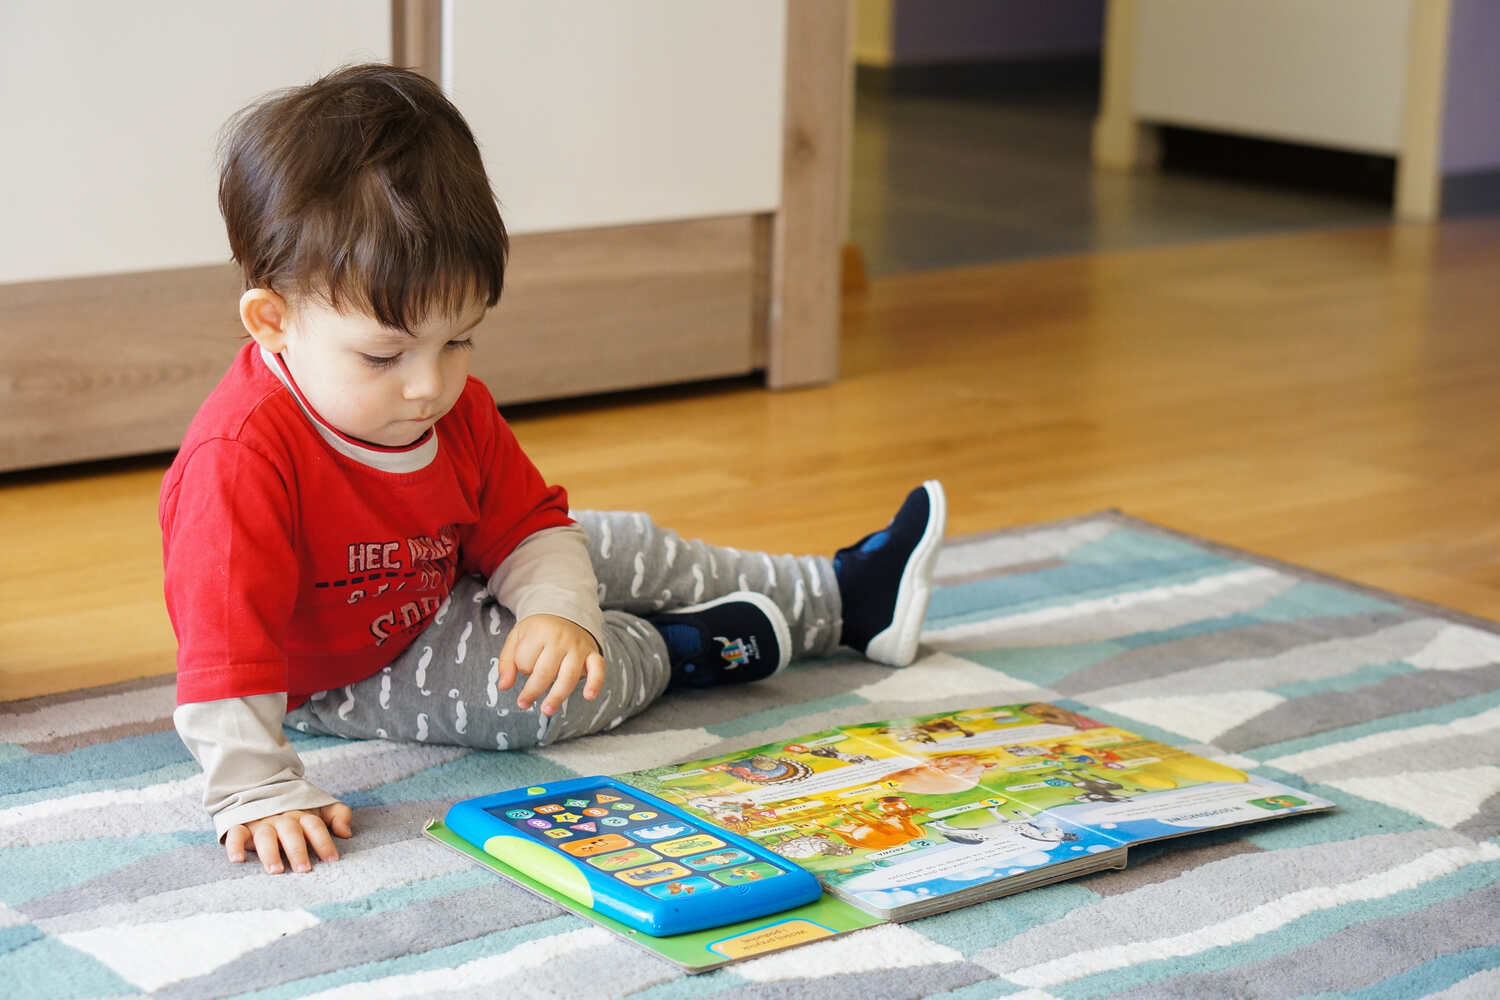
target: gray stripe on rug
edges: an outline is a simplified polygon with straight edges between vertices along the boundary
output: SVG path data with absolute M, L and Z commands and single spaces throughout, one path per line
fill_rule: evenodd
M 1468 697 L 1500 689 L 1500 665 L 1461 671 L 1422 671 L 1397 675 L 1368 686 L 1348 691 L 1328 691 L 1304 696 L 1237 725 L 1214 739 L 1215 745 L 1232 752 L 1240 752 L 1452 703 Z M 1472 750 L 1466 756 L 1472 761 L 1476 755 Z
M 1369 920 L 1333 933 L 1309 945 L 1289 950 L 1259 962 L 1237 966 L 1217 972 L 1194 974 L 1156 982 L 1120 995 L 1120 1000 L 1199 1000 L 1204 997 L 1241 995 L 1247 983 L 1254 983 L 1254 996 L 1268 999 L 1319 995 L 1342 995 L 1379 984 L 1438 958 L 1470 948 L 1493 946 L 1496 927 L 1500 927 L 1500 886 L 1493 884 L 1416 911 Z
M 242 956 L 202 976 L 186 979 L 155 991 L 158 1000 L 181 1000 L 265 989 L 367 963 L 389 960 L 391 956 L 420 954 L 504 930 L 548 919 L 561 913 L 556 906 L 499 877 L 492 883 L 370 915 L 329 920 L 278 940 Z
M 1170 880 L 1101 900 L 969 957 L 1002 975 L 1072 956 L 1079 941 L 1089 941 L 1089 950 L 1139 944 L 1211 927 L 1299 890 L 1343 885 L 1370 876 L 1378 876 L 1402 864 L 1444 848 L 1473 848 L 1471 839 L 1447 830 L 1422 830 L 1406 833 L 1374 835 L 1357 839 L 1228 857 L 1202 866 Z M 1150 921 L 1141 921 L 1141 914 L 1152 914 Z
M 273 882 L 283 894 L 297 886 L 301 875 L 266 876 L 252 853 L 242 865 L 229 862 L 221 845 L 213 843 L 180 848 L 151 856 L 57 892 L 23 903 L 16 909 L 37 920 L 91 912 L 108 905 L 130 905 L 160 894 L 166 889 L 180 894 L 179 901 L 196 891 L 209 898 L 221 893 L 226 883 L 262 880 Z M 345 862 L 392 845 L 423 843 L 414 839 L 414 831 L 420 830 L 427 819 L 439 817 L 450 803 L 422 801 L 357 809 L 354 839 L 336 841 L 342 858 L 329 867 L 332 879 L 346 870 Z M 365 891 L 358 880 L 346 879 L 346 898 L 356 898 Z M 239 896 L 238 889 L 229 896 Z
M 1317 676 L 1337 676 L 1369 663 L 1371 655 L 1388 660 L 1390 650 L 1377 648 L 1376 641 L 1401 640 L 1401 648 L 1414 653 L 1432 639 L 1446 623 L 1434 620 L 1414 621 L 1401 613 L 1378 613 L 1317 618 L 1295 622 L 1294 628 L 1281 621 L 1224 629 L 1139 647 L 1101 661 L 1058 680 L 1053 686 L 1065 695 L 1101 702 L 1162 694 L 1158 681 L 1170 676 L 1172 694 L 1257 688 Z
M 951 962 L 931 965 L 910 965 L 883 969 L 867 973 L 849 973 L 827 976 L 817 976 L 747 984 L 712 994 L 718 1000 L 804 1000 L 811 997 L 823 1000 L 915 1000 L 948 992 L 989 979 L 993 973 L 983 967 L 969 962 Z M 1014 992 L 1007 987 L 999 996 Z

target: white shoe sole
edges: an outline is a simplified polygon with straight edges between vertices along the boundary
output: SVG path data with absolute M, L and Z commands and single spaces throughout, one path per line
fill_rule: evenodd
M 891 666 L 906 666 L 915 659 L 932 592 L 931 578 L 937 555 L 941 548 L 946 526 L 946 497 L 941 483 L 935 479 L 922 483 L 928 494 L 930 507 L 927 527 L 908 561 L 900 582 L 891 624 L 871 638 L 864 653 L 868 659 Z
M 775 670 L 759 680 L 767 679 L 783 671 L 791 663 L 792 648 L 790 631 L 784 613 L 767 595 L 749 591 L 736 591 L 719 598 L 682 608 L 672 609 L 672 614 L 683 614 L 695 612 L 718 606 L 731 601 L 741 601 L 753 604 L 764 613 L 770 622 L 778 645 L 779 659 Z

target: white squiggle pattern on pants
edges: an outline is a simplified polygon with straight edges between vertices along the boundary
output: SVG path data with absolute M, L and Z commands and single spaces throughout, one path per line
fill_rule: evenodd
M 432 646 L 426 646 L 420 656 L 414 680 L 422 695 L 427 696 L 431 694 L 430 690 L 426 688 L 426 680 L 427 670 L 434 655 Z
M 644 582 L 645 568 L 644 553 L 637 553 L 634 558 L 634 566 L 635 574 L 631 586 L 630 593 L 632 597 L 638 597 L 640 594 L 640 589 Z

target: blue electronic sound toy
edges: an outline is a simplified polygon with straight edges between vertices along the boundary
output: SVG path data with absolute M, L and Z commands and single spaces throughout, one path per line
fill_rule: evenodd
M 606 776 L 576 778 L 462 801 L 449 808 L 443 823 L 454 833 L 500 861 L 580 903 L 647 934 L 659 937 L 706 929 L 781 911 L 816 900 L 823 892 L 817 877 L 750 840 L 718 827 L 709 827 L 669 803 Z

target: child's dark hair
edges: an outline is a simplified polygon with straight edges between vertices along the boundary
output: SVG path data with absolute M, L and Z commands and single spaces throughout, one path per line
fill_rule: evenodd
M 319 296 L 335 309 L 362 311 L 387 326 L 408 331 L 431 315 L 455 315 L 479 297 L 494 307 L 501 294 L 509 241 L 472 133 L 459 112 L 434 83 L 417 73 L 379 63 L 345 67 L 311 84 L 278 92 L 242 110 L 227 124 L 221 141 L 219 199 L 233 257 L 241 266 L 246 288 L 264 287 L 288 298 Z

